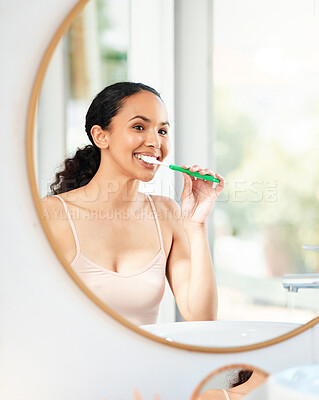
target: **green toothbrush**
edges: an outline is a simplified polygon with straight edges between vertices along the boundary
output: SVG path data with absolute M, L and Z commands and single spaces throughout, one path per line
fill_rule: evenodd
M 219 179 L 207 174 L 203 175 L 201 175 L 198 171 L 194 172 L 192 172 L 188 170 L 173 164 L 167 164 L 155 159 L 154 157 L 144 156 L 146 155 L 141 155 L 142 160 L 151 164 L 157 164 L 162 165 L 168 167 L 173 170 L 186 173 L 186 174 L 205 180 L 214 182 L 219 183 L 220 181 Z

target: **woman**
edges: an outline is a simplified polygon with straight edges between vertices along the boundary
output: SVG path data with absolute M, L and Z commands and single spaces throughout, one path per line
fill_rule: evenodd
M 215 189 L 210 182 L 194 178 L 184 173 L 184 185 L 181 197 L 181 209 L 177 202 L 165 196 L 146 195 L 138 191 L 140 181 L 147 182 L 153 179 L 159 166 L 147 164 L 137 158 L 137 153 L 155 156 L 161 161 L 165 160 L 170 148 L 169 125 L 167 111 L 159 93 L 152 88 L 140 83 L 120 82 L 107 87 L 96 96 L 89 108 L 86 117 L 86 132 L 92 144 L 77 150 L 74 157 L 65 161 L 65 169 L 56 175 L 56 181 L 50 186 L 54 195 L 41 200 L 53 234 L 66 259 L 93 293 L 106 304 L 135 324 L 142 325 L 156 322 L 160 302 L 164 293 L 166 276 L 184 320 L 215 320 L 217 310 L 217 293 L 211 256 L 208 243 L 206 221 L 216 199 L 224 186 L 223 177 L 195 164 L 189 170 L 218 177 L 221 181 Z
M 234 381 L 230 383 L 230 388 L 226 390 L 222 389 L 214 389 L 208 390 L 202 393 L 195 397 L 195 400 L 239 400 L 265 382 L 269 374 L 257 368 L 253 370 L 244 369 L 239 371 Z

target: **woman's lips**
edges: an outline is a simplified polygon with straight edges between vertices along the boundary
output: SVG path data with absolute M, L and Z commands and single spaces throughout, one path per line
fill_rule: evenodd
M 149 169 L 154 169 L 156 166 L 156 164 L 151 164 L 147 163 L 144 161 L 140 159 L 139 159 L 135 156 L 133 156 L 140 164 Z

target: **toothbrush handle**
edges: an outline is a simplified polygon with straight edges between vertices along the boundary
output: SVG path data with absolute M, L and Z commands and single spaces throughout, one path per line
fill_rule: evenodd
M 189 175 L 202 179 L 218 183 L 221 181 L 219 179 L 214 177 L 210 175 L 201 175 L 198 171 L 194 172 L 189 171 L 189 169 L 185 169 L 176 165 L 172 164 L 170 164 L 169 167 L 170 169 L 175 170 L 181 172 L 187 173 Z

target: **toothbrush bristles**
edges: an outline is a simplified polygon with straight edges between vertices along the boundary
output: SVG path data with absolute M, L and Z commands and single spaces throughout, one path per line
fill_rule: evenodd
M 153 157 L 147 156 L 142 155 L 141 158 L 144 159 L 142 160 L 151 164 L 161 164 L 161 162 Z

